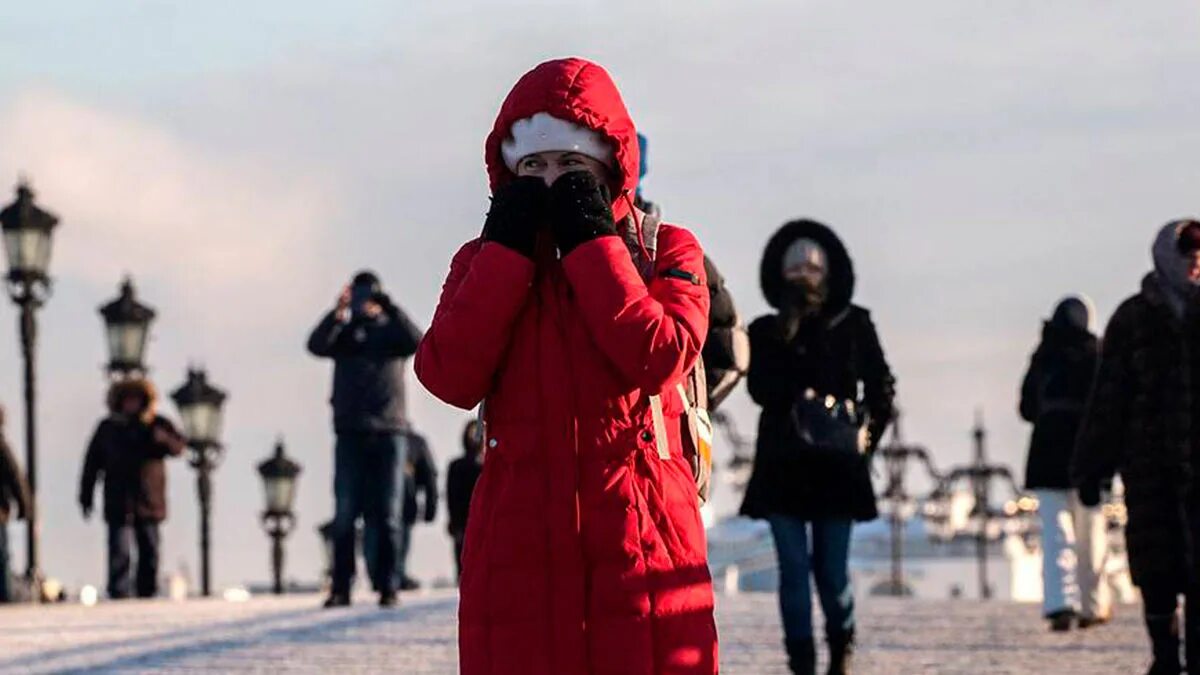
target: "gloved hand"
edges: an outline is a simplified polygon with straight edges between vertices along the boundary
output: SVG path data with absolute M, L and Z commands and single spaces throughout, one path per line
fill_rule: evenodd
M 559 177 L 550 188 L 548 214 L 552 231 L 561 254 L 564 258 L 581 244 L 599 237 L 617 235 L 609 191 L 596 177 L 586 171 L 572 171 Z
M 549 190 L 542 178 L 529 176 L 518 178 L 496 191 L 492 198 L 491 207 L 488 212 L 482 234 L 484 240 L 496 242 L 529 257 L 533 257 L 537 233 L 545 219 Z
M 1088 481 L 1078 487 L 1078 494 L 1081 504 L 1089 508 L 1094 508 L 1100 505 L 1101 499 L 1101 487 L 1099 481 Z
M 80 497 L 79 503 L 84 520 L 89 520 L 92 513 L 93 506 L 90 500 Z

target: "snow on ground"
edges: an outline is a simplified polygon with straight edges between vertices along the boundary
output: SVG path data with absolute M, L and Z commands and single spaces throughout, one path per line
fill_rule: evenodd
M 457 673 L 454 620 L 456 597 L 447 592 L 405 596 L 402 609 L 381 610 L 365 595 L 352 609 L 320 610 L 318 596 L 257 597 L 241 603 L 218 600 L 168 601 L 133 601 L 95 606 L 7 607 L 0 609 L 0 673 L 202 673 Z M 1122 607 L 1113 625 L 1086 632 L 1051 635 L 1033 605 L 868 598 L 860 608 L 861 642 L 856 673 L 1109 673 L 1126 675 L 1146 668 L 1149 649 L 1141 630 L 1137 607 Z M 765 593 L 720 598 L 718 614 L 722 644 L 722 673 L 752 675 L 786 673 L 774 596 Z

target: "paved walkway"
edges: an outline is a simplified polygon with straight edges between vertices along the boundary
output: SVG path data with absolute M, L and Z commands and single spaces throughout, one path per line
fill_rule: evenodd
M 17 607 L 0 608 L 0 673 L 122 672 L 217 673 L 456 673 L 454 595 L 406 596 L 403 609 L 379 610 L 366 600 L 351 609 L 319 611 L 317 596 L 259 597 L 248 602 L 198 601 L 177 604 L 166 601 L 114 603 L 97 606 Z M 1134 607 L 1123 608 L 1114 624 L 1087 632 L 1053 636 L 1044 628 L 1036 607 L 997 603 L 870 599 L 861 609 L 862 640 L 856 673 L 1074 673 L 1131 675 L 1145 669 L 1148 651 Z M 752 675 L 786 674 L 773 596 L 749 594 L 721 600 L 718 615 L 722 639 L 722 673 Z

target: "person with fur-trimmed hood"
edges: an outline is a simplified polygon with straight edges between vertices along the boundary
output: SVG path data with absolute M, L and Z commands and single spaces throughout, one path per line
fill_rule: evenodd
M 160 537 L 159 526 L 167 517 L 165 458 L 183 454 L 186 440 L 171 422 L 157 413 L 157 392 L 150 381 L 138 378 L 113 383 L 107 397 L 108 415 L 99 424 L 86 451 L 79 491 L 79 504 L 85 520 L 92 514 L 95 483 L 101 479 L 104 484 L 104 516 L 108 529 L 108 593 L 111 598 L 152 597 L 157 594 Z M 137 549 L 136 573 L 131 560 L 135 541 Z
M 854 601 L 847 569 L 852 522 L 872 520 L 878 515 L 869 467 L 870 454 L 893 418 L 894 381 L 868 310 L 851 303 L 856 280 L 851 260 L 842 242 L 831 229 L 810 219 L 788 222 L 768 241 L 759 273 L 764 296 L 776 312 L 759 317 L 749 326 L 751 359 L 747 384 L 752 399 L 762 407 L 753 470 L 744 498 L 741 514 L 769 521 L 779 559 L 781 607 L 790 666 L 795 673 L 814 673 L 815 665 L 810 577 L 814 577 L 826 621 L 831 674 L 847 673 L 855 635 Z
M 1122 303 L 1111 318 L 1104 336 L 1099 369 L 1072 459 L 1071 477 L 1085 506 L 1100 504 L 1102 487 L 1116 473 L 1122 474 L 1127 512 L 1126 540 L 1132 581 L 1142 592 L 1146 625 L 1153 649 L 1152 675 L 1181 673 L 1178 595 L 1186 594 L 1186 654 L 1189 671 L 1200 670 L 1200 528 L 1200 491 L 1196 483 L 1197 455 L 1200 451 L 1200 352 L 1200 220 L 1187 219 L 1170 222 L 1161 229 L 1152 247 L 1154 270 L 1144 278 L 1140 292 Z
M 481 233 L 454 256 L 432 324 L 417 351 L 417 377 L 436 397 L 465 410 L 483 404 L 487 458 L 471 501 L 465 543 L 459 614 L 460 671 L 465 675 L 710 675 L 718 669 L 712 589 L 695 477 L 683 450 L 681 385 L 697 361 L 706 335 L 709 299 L 700 244 L 687 229 L 663 222 L 653 240 L 642 230 L 644 216 L 632 203 L 639 176 L 635 126 L 609 74 L 595 63 L 573 58 L 545 62 L 522 77 L 505 100 L 485 147 L 493 200 Z

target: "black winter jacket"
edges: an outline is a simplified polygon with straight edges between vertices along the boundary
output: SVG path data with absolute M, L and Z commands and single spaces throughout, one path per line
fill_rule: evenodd
M 1118 471 L 1123 478 L 1128 519 L 1126 537 L 1130 566 L 1135 585 L 1164 585 L 1182 593 L 1189 579 L 1196 579 L 1197 562 L 1189 534 L 1200 520 L 1200 501 L 1193 486 L 1195 460 L 1200 446 L 1199 399 L 1192 383 L 1200 382 L 1200 307 L 1193 305 L 1183 321 L 1170 310 L 1161 284 L 1153 273 L 1144 280 L 1142 292 L 1119 305 L 1107 328 L 1096 382 L 1078 439 L 1071 472 L 1074 486 L 1102 483 Z
M 405 359 L 413 355 L 423 333 L 401 310 L 390 303 L 385 303 L 385 312 L 376 319 L 354 318 L 345 323 L 338 320 L 335 312 L 328 313 L 313 331 L 308 341 L 308 351 L 318 357 L 332 358 L 335 362 L 331 402 L 334 414 L 334 426 L 337 433 L 385 432 L 392 433 L 402 431 L 406 426 L 404 383 Z
M 165 458 L 182 454 L 185 440 L 166 418 L 157 415 L 149 425 L 141 420 L 113 415 L 99 422 L 87 450 L 80 484 L 79 501 L 89 510 L 93 502 L 94 485 L 101 478 L 104 484 L 104 518 L 109 524 L 127 524 L 137 521 L 162 522 L 167 516 Z M 155 427 L 164 430 L 171 440 L 165 443 L 154 441 L 153 434 Z
M 1071 487 L 1069 468 L 1085 406 L 1094 381 L 1099 355 L 1099 343 L 1095 336 L 1085 330 L 1048 321 L 1044 326 L 1042 342 L 1033 355 L 1022 385 L 1019 410 L 1023 419 L 1034 425 L 1027 462 L 1025 484 L 1026 489 L 1067 489 Z
M 411 431 L 406 434 L 407 440 L 406 455 L 403 521 L 407 527 L 416 523 L 419 514 L 423 513 L 423 521 L 430 522 L 436 517 L 438 502 L 437 471 L 425 437 Z M 424 508 L 420 510 L 417 496 L 418 492 L 422 493 L 422 503 Z
M 813 452 L 799 439 L 792 417 L 792 409 L 808 388 L 821 395 L 859 402 L 869 412 L 871 440 L 877 443 L 893 418 L 894 382 L 868 311 L 850 303 L 854 282 L 852 263 L 842 243 L 830 229 L 811 221 L 795 221 L 784 226 L 769 242 L 762 264 L 763 291 L 771 305 L 783 309 L 785 301 L 781 263 L 787 247 L 798 238 L 815 239 L 829 256 L 829 294 L 822 313 L 805 321 L 791 341 L 787 339 L 778 313 L 759 317 L 750 325 L 751 361 L 748 383 L 749 395 L 762 407 L 754 465 L 741 510 L 744 515 L 761 519 L 775 513 L 807 519 L 833 518 L 874 519 L 878 514 L 869 468 L 870 455 L 831 456 L 827 453 Z
M 10 447 L 4 438 L 0 435 L 0 526 L 4 525 L 10 518 L 12 507 L 15 503 L 18 517 L 24 518 L 28 515 L 30 504 L 30 497 L 28 485 L 14 456 Z

